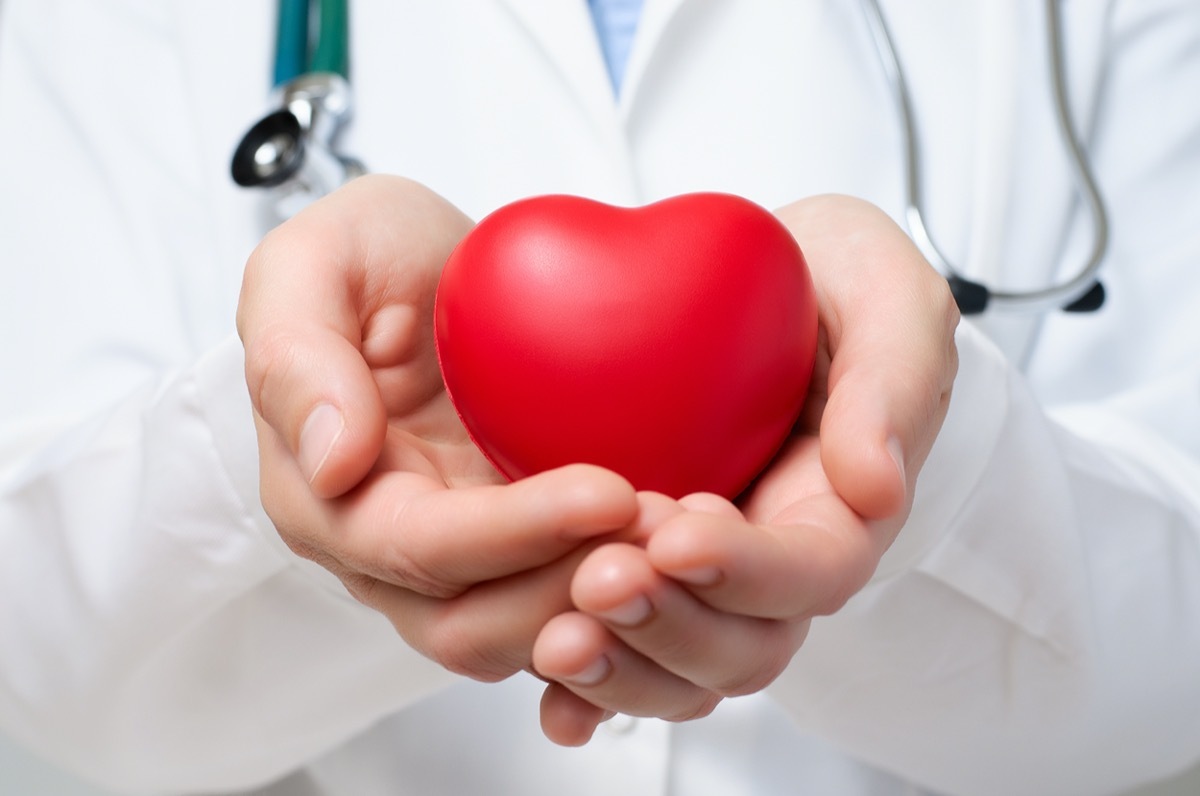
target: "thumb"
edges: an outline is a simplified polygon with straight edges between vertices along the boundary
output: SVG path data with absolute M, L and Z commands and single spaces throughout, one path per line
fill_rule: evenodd
M 811 268 L 829 349 L 828 396 L 820 421 L 821 463 L 834 489 L 859 515 L 875 520 L 906 516 L 919 470 L 941 428 L 958 364 L 953 334 L 960 316 L 945 281 L 924 259 L 906 234 L 882 211 L 868 203 L 846 197 L 818 197 L 781 212 L 804 250 Z
M 367 364 L 353 343 L 332 329 L 280 325 L 245 336 L 247 384 L 256 413 L 285 443 L 316 496 L 327 498 L 342 494 L 361 481 L 377 460 L 386 434 L 386 416 L 381 396 Z
M 343 205 L 352 200 L 335 193 L 271 231 L 248 258 L 238 307 L 237 324 L 244 348 L 246 380 L 254 410 L 263 422 L 258 423 L 260 451 L 265 465 L 268 447 L 261 435 L 273 432 L 289 450 L 314 493 L 320 497 L 339 496 L 354 486 L 368 473 L 382 450 L 387 420 L 382 396 L 361 350 L 362 333 L 361 244 L 346 221 Z
M 848 368 L 831 388 L 820 428 L 822 466 L 833 487 L 852 509 L 867 519 L 880 520 L 906 516 L 915 486 L 916 477 L 940 425 L 948 403 L 949 391 L 941 389 L 940 380 L 912 378 L 912 373 L 899 374 L 904 379 L 896 380 L 896 371 L 887 370 L 890 363 L 864 357 Z
M 397 177 L 369 175 L 354 180 L 272 231 L 250 256 L 244 275 L 237 320 L 246 353 L 246 378 L 262 434 L 267 426 L 285 443 L 316 496 L 339 496 L 360 482 L 378 460 L 387 434 L 388 411 L 370 363 L 382 366 L 379 352 L 363 356 L 364 328 L 398 306 L 407 309 L 401 315 L 425 318 L 431 309 L 441 267 L 450 251 L 471 226 L 470 220 L 450 204 L 420 184 Z M 426 394 L 442 387 L 431 348 L 417 347 L 423 374 L 410 380 L 412 389 Z M 404 334 L 386 336 L 394 346 L 405 346 Z M 398 401 L 396 394 L 388 395 L 392 406 Z

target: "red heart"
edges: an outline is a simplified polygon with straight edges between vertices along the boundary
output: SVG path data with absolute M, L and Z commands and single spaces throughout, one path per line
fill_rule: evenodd
M 573 462 L 596 463 L 624 475 L 635 487 L 677 496 L 701 490 L 736 496 L 770 460 L 788 434 L 802 407 L 815 358 L 817 311 L 809 271 L 796 241 L 774 215 L 750 201 L 726 194 L 702 193 L 679 196 L 640 208 L 620 208 L 577 197 L 558 195 L 530 198 L 502 207 L 482 220 L 451 254 L 442 275 L 435 304 L 435 337 L 446 389 L 473 441 L 501 472 L 514 479 Z

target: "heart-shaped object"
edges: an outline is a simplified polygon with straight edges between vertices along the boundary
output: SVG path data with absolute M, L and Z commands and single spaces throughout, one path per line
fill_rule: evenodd
M 807 265 L 793 236 L 772 213 L 747 200 L 724 193 L 686 194 L 638 208 L 621 208 L 573 196 L 553 195 L 520 200 L 488 215 L 460 242 L 445 264 L 435 303 L 435 341 L 446 389 L 469 434 L 487 458 L 507 477 L 515 479 L 569 463 L 593 463 L 617 471 L 637 487 L 677 497 L 701 490 L 736 497 L 771 459 L 789 433 L 803 405 L 815 357 L 818 312 Z

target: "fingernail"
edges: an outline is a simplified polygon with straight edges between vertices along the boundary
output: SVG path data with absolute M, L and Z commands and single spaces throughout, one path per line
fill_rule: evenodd
M 626 627 L 634 627 L 648 619 L 652 611 L 651 602 L 643 595 L 639 595 L 634 598 L 611 609 L 598 613 L 602 618 L 614 624 Z
M 582 670 L 574 675 L 564 679 L 575 685 L 584 686 L 593 686 L 604 680 L 611 670 L 611 665 L 607 657 L 601 656 L 595 660 Z
M 890 437 L 887 441 L 886 446 L 896 466 L 903 485 L 907 488 L 906 476 L 903 450 L 899 439 L 895 437 Z
M 714 566 L 706 566 L 689 569 L 678 570 L 668 573 L 673 579 L 695 586 L 714 586 L 720 581 L 721 575 L 720 570 Z
M 310 413 L 301 430 L 298 460 L 303 473 L 310 483 L 314 480 L 324 466 L 329 455 L 345 428 L 343 416 L 337 408 L 329 404 L 320 404 Z

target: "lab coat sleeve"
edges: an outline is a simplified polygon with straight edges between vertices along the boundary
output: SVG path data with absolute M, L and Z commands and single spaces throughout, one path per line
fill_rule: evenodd
M 0 319 L 0 731 L 81 776 L 117 790 L 153 792 L 244 788 L 282 774 L 446 682 L 449 675 L 404 646 L 386 620 L 352 601 L 333 580 L 286 552 L 258 503 L 256 446 L 239 342 L 232 332 L 239 264 L 215 261 L 191 131 L 175 125 L 187 116 L 172 26 L 174 3 L 7 1 L 0 29 L 0 258 L 5 276 Z
M 1103 794 L 1178 772 L 1200 757 L 1200 336 L 1194 312 L 1200 305 L 1200 115 L 1193 100 L 1200 91 L 1200 5 L 1162 1 L 1114 4 L 1106 69 L 1099 96 L 1092 155 L 1109 199 L 1115 229 L 1107 268 L 1110 304 L 1098 317 L 1050 317 L 1029 378 L 1022 375 L 969 323 L 959 329 L 960 370 L 947 422 L 920 480 L 913 514 L 872 582 L 835 616 L 815 621 L 808 642 L 771 691 L 803 724 L 863 758 L 939 791 L 960 794 Z

